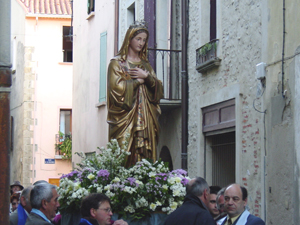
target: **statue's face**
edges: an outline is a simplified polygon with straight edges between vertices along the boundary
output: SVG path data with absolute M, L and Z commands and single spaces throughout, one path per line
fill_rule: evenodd
M 141 32 L 143 33 L 140 33 L 134 37 L 132 39 L 130 42 L 129 47 L 132 51 L 137 52 L 137 53 L 141 51 L 146 43 L 147 39 L 147 34 L 145 32 Z

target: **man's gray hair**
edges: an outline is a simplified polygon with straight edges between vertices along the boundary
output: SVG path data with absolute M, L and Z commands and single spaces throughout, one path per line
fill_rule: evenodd
M 201 177 L 196 177 L 194 181 L 190 183 L 190 181 L 186 186 L 186 193 L 188 194 L 192 194 L 198 197 L 200 197 L 202 196 L 205 189 L 209 192 L 209 187 L 206 181 Z
M 223 187 L 217 194 L 216 199 L 216 203 L 217 209 L 220 209 L 219 201 L 218 201 L 221 196 L 225 196 L 224 195 L 226 188 L 227 187 Z
M 24 197 L 26 204 L 30 204 L 30 193 L 33 187 L 34 186 L 29 186 L 28 188 L 27 186 L 24 190 L 23 188 L 20 198 L 23 197 Z
M 42 208 L 42 200 L 47 200 L 45 201 L 50 202 L 53 196 L 52 190 L 55 189 L 56 191 L 57 187 L 56 186 L 48 183 L 43 183 L 41 184 L 35 185 L 31 191 L 30 198 L 30 200 L 32 208 L 38 209 Z

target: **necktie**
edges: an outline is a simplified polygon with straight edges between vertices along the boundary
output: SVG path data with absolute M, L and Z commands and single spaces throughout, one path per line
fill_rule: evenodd
M 228 225 L 232 225 L 232 222 L 230 218 L 228 220 Z

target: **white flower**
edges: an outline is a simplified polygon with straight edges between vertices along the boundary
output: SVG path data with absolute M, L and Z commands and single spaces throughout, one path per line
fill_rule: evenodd
M 178 204 L 175 202 L 174 202 L 170 205 L 171 209 L 175 210 L 176 209 Z
M 123 209 L 125 210 L 123 211 L 131 212 L 129 213 L 134 213 L 135 211 L 133 207 L 134 206 L 129 205 Z
M 181 178 L 179 177 L 175 177 L 175 182 L 177 183 L 181 183 Z
M 117 177 L 116 177 L 111 181 L 115 183 L 121 182 L 119 181 L 121 180 Z
M 136 180 L 135 183 L 139 185 L 143 185 L 143 182 L 142 182 L 138 180 Z
M 150 209 L 153 211 L 155 211 L 155 210 L 157 206 L 155 203 L 151 203 L 150 205 Z
M 74 185 L 74 191 L 77 191 L 80 187 L 80 182 L 75 182 Z
M 164 190 L 168 190 L 168 186 L 167 185 L 163 185 L 162 187 Z
M 155 177 L 156 173 L 154 172 L 150 172 L 149 175 L 149 177 Z
M 176 197 L 174 196 L 179 196 L 180 194 L 180 190 L 176 189 L 178 190 L 173 190 L 173 196 Z
M 91 180 L 95 178 L 95 175 L 90 173 L 87 177 L 90 181 Z
M 104 188 L 105 191 L 110 190 L 111 185 L 110 187 L 110 185 L 106 185 Z

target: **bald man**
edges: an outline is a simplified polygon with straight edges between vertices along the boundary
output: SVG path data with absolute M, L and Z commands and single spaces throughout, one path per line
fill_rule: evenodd
M 246 188 L 237 184 L 230 184 L 225 190 L 224 196 L 225 202 L 224 206 L 226 213 L 227 211 L 227 216 L 222 225 L 265 225 L 265 222 L 261 219 L 260 218 L 250 214 L 248 210 L 246 209 L 248 192 Z

